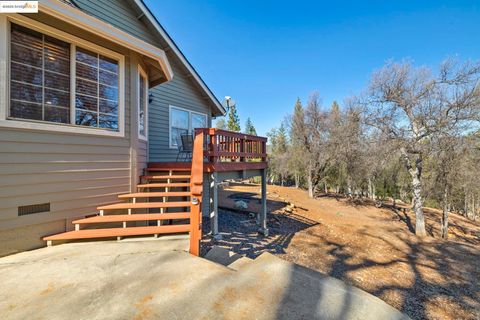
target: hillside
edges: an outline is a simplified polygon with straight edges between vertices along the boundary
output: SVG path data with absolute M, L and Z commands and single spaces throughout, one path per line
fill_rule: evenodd
M 377 296 L 414 319 L 478 319 L 480 307 L 480 251 L 480 225 L 457 215 L 451 215 L 450 241 L 439 239 L 439 211 L 427 210 L 427 229 L 430 236 L 420 241 L 413 233 L 414 216 L 406 210 L 379 209 L 372 205 L 354 203 L 332 197 L 309 199 L 305 191 L 285 187 L 268 186 L 269 226 L 271 234 L 267 239 L 257 236 L 255 220 L 250 214 L 223 210 L 219 216 L 220 231 L 224 239 L 218 242 L 208 238 L 204 243 L 204 251 L 214 243 L 254 258 L 266 250 L 282 258 L 333 276 L 365 290 Z M 259 186 L 235 185 L 223 188 L 219 202 L 222 207 L 234 207 L 234 201 L 240 199 L 248 203 L 248 211 L 259 212 Z M 209 226 L 208 220 L 203 222 L 206 230 Z

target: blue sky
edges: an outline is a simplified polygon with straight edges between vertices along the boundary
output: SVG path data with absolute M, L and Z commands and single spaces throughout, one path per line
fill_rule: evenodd
M 273 127 L 277 126 L 292 109 L 298 96 L 304 103 L 313 91 L 319 92 L 325 106 L 329 106 L 334 99 L 342 103 L 343 99 L 362 90 L 367 85 L 370 74 L 390 59 L 400 60 L 409 57 L 415 64 L 436 67 L 444 59 L 450 56 L 456 56 L 460 59 L 478 60 L 480 56 L 480 1 L 313 1 L 209 0 L 195 1 L 177 0 L 173 1 L 145 0 L 147 4 L 217 97 L 222 100 L 226 94 L 236 99 L 243 130 L 246 118 L 250 116 L 259 134 L 263 135 Z

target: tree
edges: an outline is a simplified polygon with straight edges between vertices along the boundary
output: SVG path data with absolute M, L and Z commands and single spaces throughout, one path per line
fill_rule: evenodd
M 228 130 L 236 132 L 240 132 L 241 131 L 240 124 L 240 120 L 238 116 L 237 111 L 235 106 L 231 106 L 228 113 L 227 130 Z
M 217 120 L 215 125 L 217 129 L 227 130 L 225 129 L 227 129 L 227 125 L 224 117 L 222 117 Z
M 423 163 L 431 153 L 431 140 L 443 132 L 467 130 L 465 126 L 473 121 L 479 121 L 480 91 L 477 86 L 480 73 L 480 65 L 467 63 L 462 65 L 455 64 L 452 60 L 448 60 L 441 65 L 439 74 L 435 77 L 427 68 L 414 68 L 409 62 L 399 63 L 389 62 L 381 69 L 373 74 L 365 105 L 368 113 L 367 123 L 383 133 L 392 141 L 400 153 L 406 169 L 410 173 L 413 196 L 413 208 L 416 218 L 416 226 L 415 231 L 418 236 L 426 236 L 423 208 L 422 179 Z
M 295 187 L 299 189 L 301 177 L 302 176 L 305 162 L 305 147 L 303 143 L 304 115 L 303 105 L 298 97 L 294 107 L 293 115 L 289 119 L 289 131 L 290 141 L 292 146 L 291 151 L 289 155 L 289 163 L 290 171 L 294 174 Z
M 246 134 L 255 135 L 256 137 L 257 133 L 256 130 L 251 121 L 250 117 L 248 117 L 246 121 L 245 128 L 245 132 Z
M 323 179 L 331 159 L 329 154 L 325 152 L 328 141 L 328 134 L 327 113 L 320 111 L 320 99 L 318 93 L 315 93 L 311 95 L 306 108 L 303 113 L 303 121 L 296 123 L 302 127 L 295 128 L 297 133 L 301 134 L 301 140 L 305 147 L 305 152 L 306 166 L 305 170 L 307 178 L 308 190 L 309 197 L 314 198 L 315 190 L 320 181 Z
M 278 129 L 275 128 L 266 134 L 269 138 L 271 149 L 269 160 L 269 167 L 271 178 L 275 181 L 278 176 L 281 185 L 283 186 L 286 179 L 289 173 L 288 162 L 288 144 L 286 132 L 283 121 Z

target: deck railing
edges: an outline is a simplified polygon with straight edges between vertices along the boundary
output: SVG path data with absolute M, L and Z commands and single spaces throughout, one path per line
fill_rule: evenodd
M 212 128 L 203 128 L 195 130 L 192 156 L 190 189 L 191 195 L 190 222 L 190 253 L 197 256 L 200 254 L 200 241 L 202 237 L 202 222 L 201 211 L 203 184 L 204 167 L 208 170 L 214 171 L 231 170 L 266 169 L 266 146 L 267 138 Z
M 208 159 L 208 163 L 233 162 L 239 163 L 256 162 L 266 162 L 266 148 L 267 138 L 251 135 L 214 128 L 205 128 L 203 129 L 196 129 L 196 132 L 200 131 L 203 132 L 206 137 L 205 142 L 205 150 L 204 154 Z

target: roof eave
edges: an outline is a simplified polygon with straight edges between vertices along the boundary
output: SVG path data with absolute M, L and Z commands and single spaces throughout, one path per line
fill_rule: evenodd
M 170 36 L 168 34 L 150 10 L 145 4 L 142 0 L 134 0 L 135 3 L 149 21 L 155 28 L 160 35 L 167 43 L 174 53 L 179 59 L 190 73 L 192 74 L 193 78 L 199 85 L 206 94 L 209 99 L 217 109 L 218 113 L 214 116 L 226 115 L 226 111 L 223 106 L 215 96 L 200 76 L 195 69 L 186 58 Z

